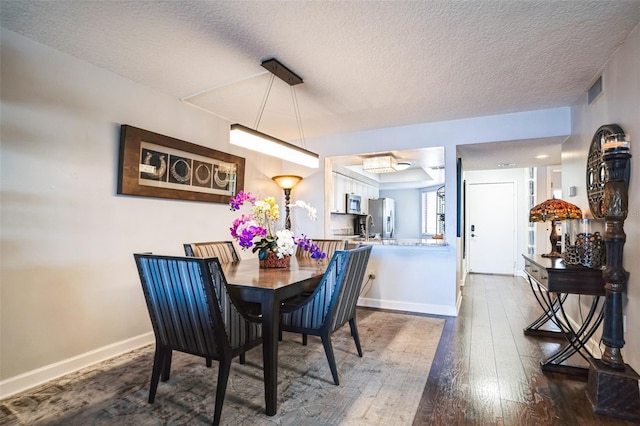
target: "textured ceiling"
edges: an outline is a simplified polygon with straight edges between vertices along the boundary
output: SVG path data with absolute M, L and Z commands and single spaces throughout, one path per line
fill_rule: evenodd
M 275 57 L 305 80 L 296 90 L 306 139 L 329 134 L 565 106 L 570 105 L 585 93 L 609 57 L 640 21 L 640 0 L 578 0 L 384 1 L 299 1 L 16 1 L 0 0 L 1 26 L 228 119 L 253 127 L 268 80 L 260 61 Z M 288 86 L 276 79 L 258 129 L 286 140 L 299 139 Z

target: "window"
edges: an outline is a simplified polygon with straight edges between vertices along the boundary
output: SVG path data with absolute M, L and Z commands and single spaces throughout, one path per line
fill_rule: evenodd
M 429 189 L 421 192 L 421 233 L 424 235 L 435 235 L 437 232 L 437 189 Z

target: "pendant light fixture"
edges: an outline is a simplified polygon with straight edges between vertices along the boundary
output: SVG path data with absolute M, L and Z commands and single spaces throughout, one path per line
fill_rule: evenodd
M 319 155 L 305 149 L 258 131 L 258 127 L 275 77 L 279 78 L 290 86 L 293 103 L 301 142 L 304 146 L 304 137 L 294 85 L 303 83 L 302 79 L 275 59 L 270 59 L 260 64 L 272 74 L 255 123 L 255 130 L 239 124 L 231 124 L 230 135 L 230 143 L 239 146 L 311 168 L 319 168 Z

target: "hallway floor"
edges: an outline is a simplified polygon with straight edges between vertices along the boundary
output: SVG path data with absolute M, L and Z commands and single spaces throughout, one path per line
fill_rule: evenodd
M 563 341 L 524 336 L 523 329 L 542 312 L 535 300 L 528 282 L 522 277 L 470 274 L 463 289 L 462 305 L 458 316 L 448 318 L 413 425 L 581 425 L 629 425 L 633 423 L 592 413 L 592 407 L 585 394 L 586 382 L 571 379 L 555 374 L 542 373 L 539 362 L 555 351 Z

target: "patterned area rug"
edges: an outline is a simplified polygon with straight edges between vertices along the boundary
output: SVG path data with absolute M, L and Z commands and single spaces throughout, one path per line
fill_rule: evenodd
M 258 347 L 247 353 L 247 362 L 244 366 L 234 361 L 222 413 L 221 425 L 411 425 L 417 409 L 444 325 L 444 320 L 411 315 L 358 309 L 358 325 L 364 357 L 359 358 L 347 324 L 332 336 L 341 386 L 334 385 L 320 339 L 310 335 L 308 346 L 301 346 L 301 336 L 285 332 L 279 351 L 278 413 L 270 418 L 264 412 L 264 394 L 262 378 L 262 350 Z M 154 404 L 147 403 L 154 346 L 150 345 L 69 375 L 0 402 L 0 425 L 177 425 L 212 424 L 218 363 L 207 369 L 203 359 L 175 352 L 170 381 L 160 383 Z

